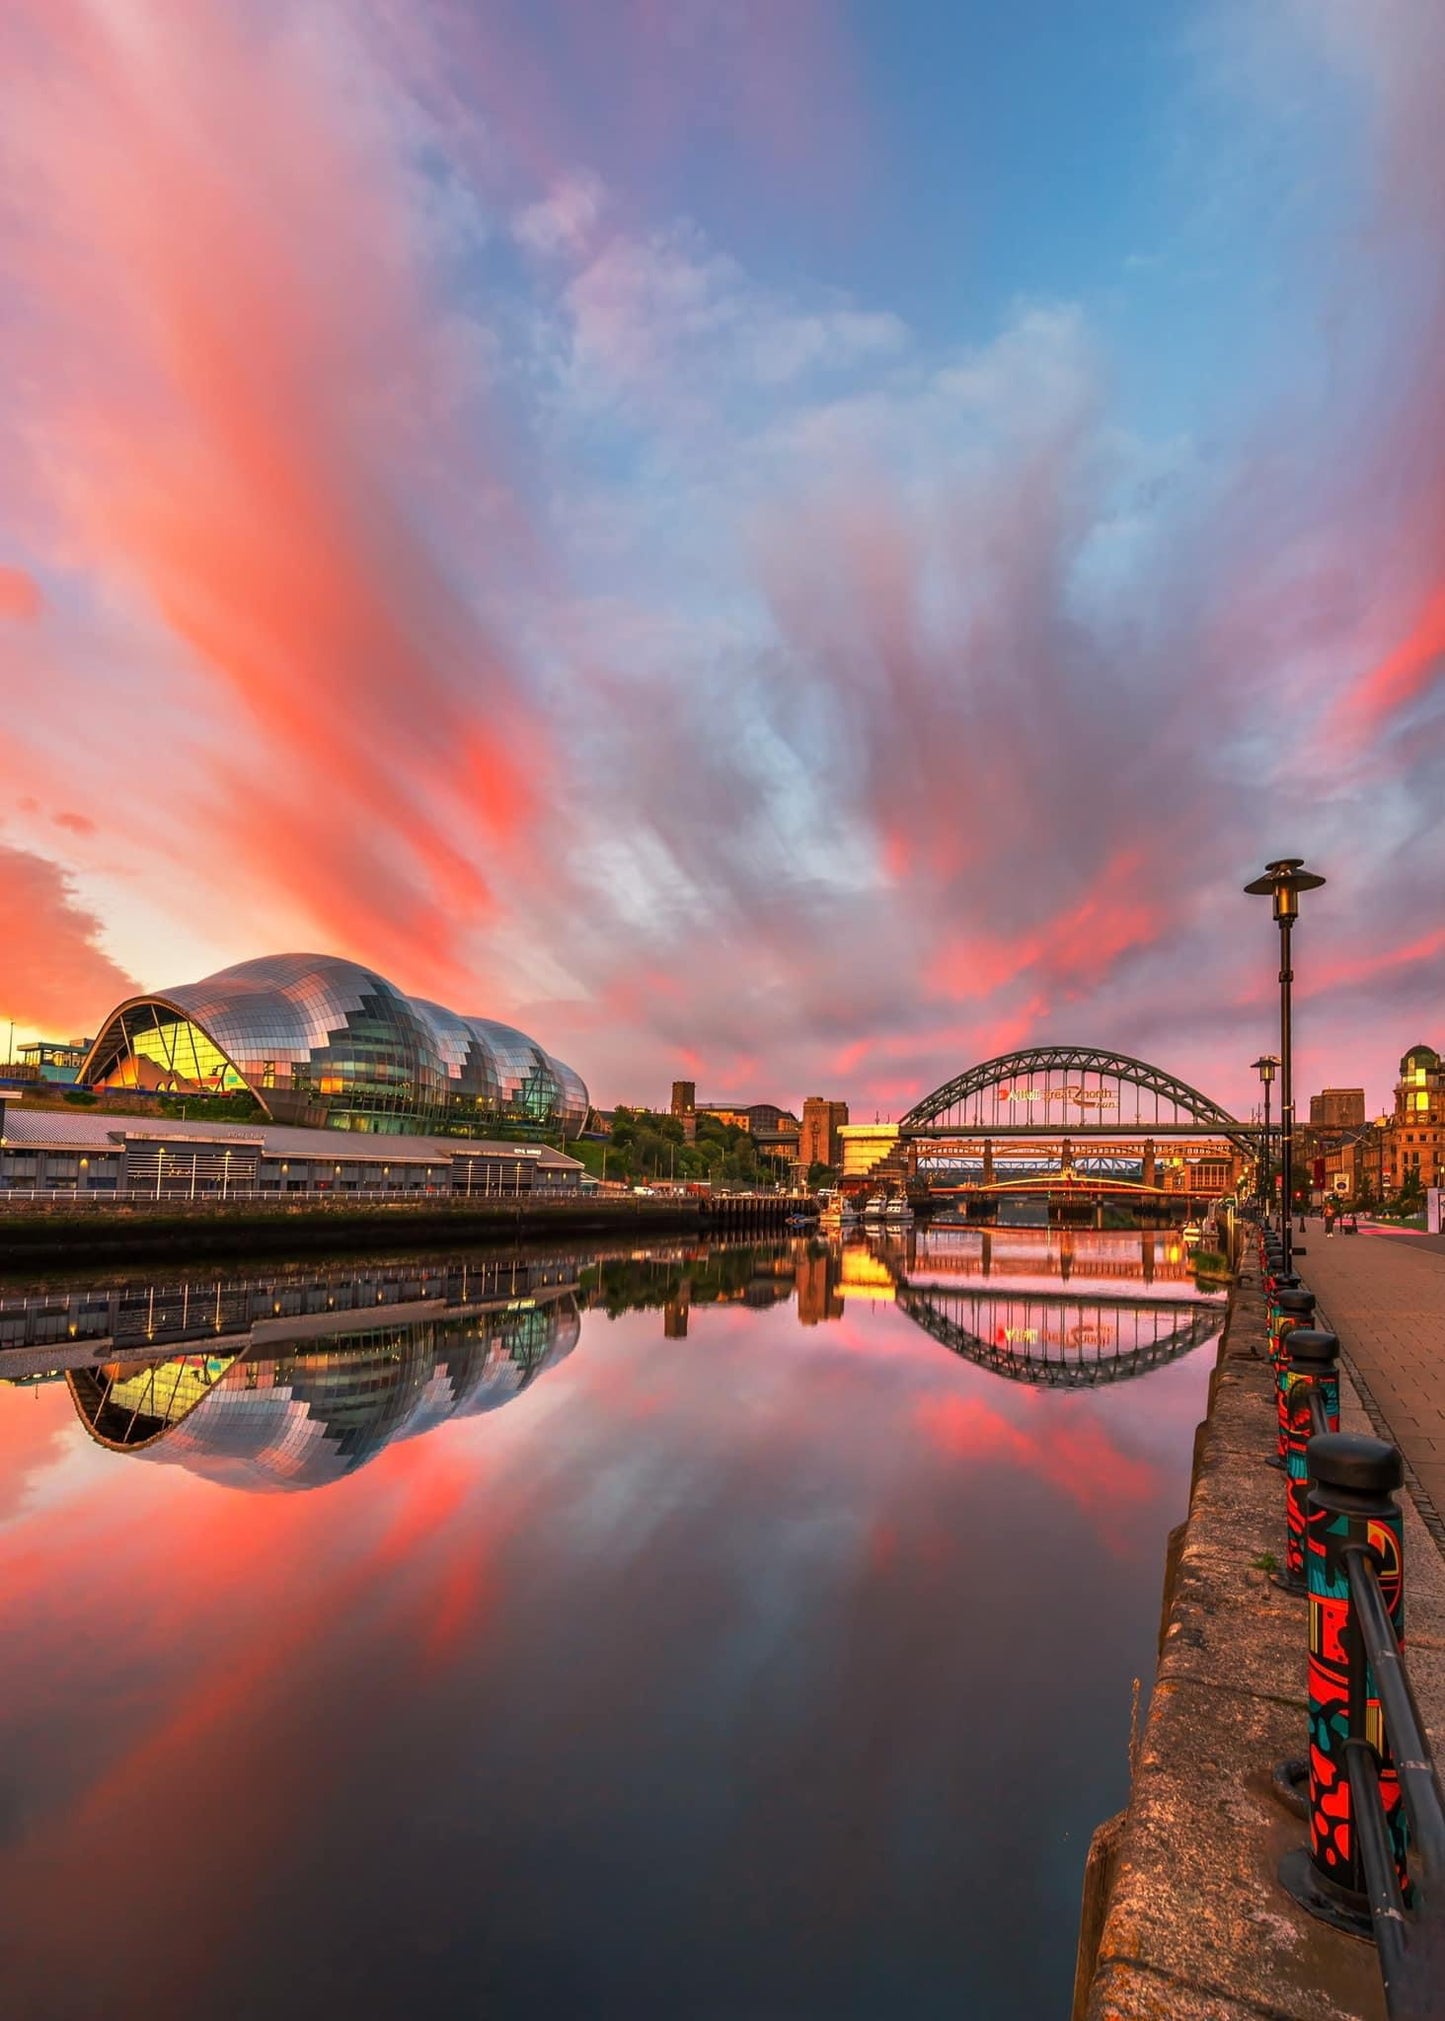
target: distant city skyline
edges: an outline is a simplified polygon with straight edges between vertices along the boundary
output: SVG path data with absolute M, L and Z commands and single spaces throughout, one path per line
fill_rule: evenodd
M 1301 853 L 1330 880 L 1307 900 L 1296 943 L 1298 1092 L 1359 1088 L 1378 1115 L 1407 1046 L 1445 1043 L 1445 251 L 1436 216 L 1445 167 L 1445 10 L 1404 0 L 1124 0 L 999 11 L 980 0 L 700 0 L 694 5 L 335 0 L 13 3 L 0 17 L 1 369 L 15 390 L 0 436 L 0 1030 L 21 1040 L 89 1035 L 118 1000 L 290 947 L 375 967 L 407 994 L 515 1024 L 579 1070 L 598 1102 L 666 1103 L 675 1078 L 718 1100 L 846 1099 L 855 1118 L 892 1115 L 969 1063 L 1043 1041 L 1116 1048 L 1171 1070 L 1243 1115 L 1259 1100 L 1250 1060 L 1277 1045 L 1274 933 L 1241 886 L 1276 854 Z

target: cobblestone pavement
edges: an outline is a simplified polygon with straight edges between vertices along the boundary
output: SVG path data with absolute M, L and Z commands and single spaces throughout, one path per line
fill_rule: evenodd
M 1312 1221 L 1304 1238 L 1306 1252 L 1297 1265 L 1303 1282 L 1316 1294 L 1319 1315 L 1337 1334 L 1414 1476 L 1411 1484 L 1437 1542 L 1445 1551 L 1445 1239 L 1363 1225 L 1358 1236 L 1325 1236 L 1321 1222 Z

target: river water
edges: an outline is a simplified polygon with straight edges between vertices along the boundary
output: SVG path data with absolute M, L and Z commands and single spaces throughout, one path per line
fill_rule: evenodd
M 490 1254 L 145 1272 L 0 1287 L 0 1916 L 6 2013 L 30 2017 L 678 2016 L 702 2021 L 901 2016 L 1028 2020 L 1067 2014 L 1083 1861 L 1092 1828 L 1125 1800 L 1133 1680 L 1151 1677 L 1166 1532 L 1181 1516 L 1222 1306 L 1201 1298 L 1173 1237 L 940 1229 L 873 1240 Z

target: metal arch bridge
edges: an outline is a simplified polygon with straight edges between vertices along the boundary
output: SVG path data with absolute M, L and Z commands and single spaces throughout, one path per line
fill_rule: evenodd
M 1108 1353 L 1100 1351 L 1100 1325 L 1086 1322 L 1073 1330 L 1083 1337 L 1074 1350 L 1062 1345 L 1059 1352 L 1036 1351 L 1033 1341 L 989 1340 L 955 1316 L 961 1307 L 978 1304 L 966 1294 L 917 1287 L 900 1280 L 896 1291 L 896 1306 L 927 1334 L 954 1353 L 1000 1377 L 1036 1387 L 1071 1389 L 1098 1387 L 1132 1379 L 1180 1359 L 1218 1335 L 1223 1322 L 1223 1308 L 1194 1303 L 1160 1302 L 1143 1309 L 1100 1301 L 1036 1297 L 1029 1304 L 1088 1313 L 1147 1311 L 1161 1323 L 1156 1331 Z
M 1225 1137 L 1251 1156 L 1256 1126 L 1242 1122 L 1199 1090 L 1151 1064 L 1117 1052 L 1084 1047 L 1054 1046 L 1017 1050 L 976 1065 L 924 1097 L 900 1120 L 902 1138 L 984 1131 L 1002 1134 L 1132 1135 L 1144 1133 Z M 1122 1114 L 1124 1089 L 1132 1090 L 1134 1115 L 1126 1119 Z M 1022 1123 L 1010 1111 L 1016 1106 L 1030 1117 Z M 1034 1105 L 1042 1106 L 1043 1119 L 1033 1120 Z

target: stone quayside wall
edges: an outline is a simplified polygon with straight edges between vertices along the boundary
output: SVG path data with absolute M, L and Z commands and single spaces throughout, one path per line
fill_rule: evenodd
M 392 1202 L 163 1202 L 150 1206 L 81 1212 L 0 1209 L 0 1270 L 46 1264 L 62 1265 L 146 1258 L 287 1254 L 364 1247 L 381 1238 L 394 1247 L 460 1242 L 471 1244 L 534 1236 L 682 1232 L 729 1234 L 781 1229 L 796 1203 L 782 1199 L 667 1199 L 630 1196 L 527 1199 L 526 1195 L 487 1202 L 444 1197 Z
M 1170 1537 L 1157 1676 L 1127 1809 L 1094 1834 L 1085 1881 L 1073 2021 L 1338 2021 L 1383 2021 L 1385 2009 L 1375 1950 L 1308 1917 L 1275 1881 L 1280 1857 L 1305 1840 L 1306 1826 L 1282 1807 L 1270 1789 L 1273 1764 L 1304 1752 L 1306 1689 L 1306 1602 L 1281 1592 L 1255 1560 L 1284 1555 L 1284 1483 L 1265 1462 L 1273 1444 L 1275 1407 L 1262 1297 L 1250 1269 L 1235 1294 L 1211 1385 L 1208 1414 L 1197 1431 L 1189 1517 Z M 1438 1756 L 1445 1688 L 1445 1564 L 1409 1495 L 1405 1495 L 1406 1639 L 1417 1695 Z M 1341 1359 L 1342 1428 L 1373 1429 Z

